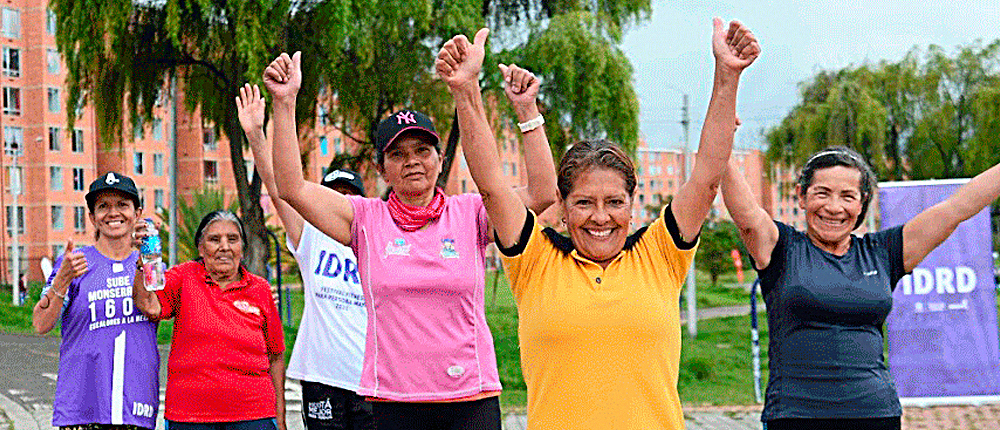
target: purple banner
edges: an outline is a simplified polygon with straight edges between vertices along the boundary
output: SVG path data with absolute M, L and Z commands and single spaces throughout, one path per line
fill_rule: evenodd
M 940 397 L 994 395 L 1000 394 L 1000 341 L 998 337 L 996 287 L 993 275 L 992 246 L 989 207 L 958 226 L 953 234 L 934 250 L 908 275 L 899 282 L 893 294 L 893 307 L 887 321 L 889 349 L 889 366 L 901 397 Z M 928 181 L 880 184 L 881 225 L 883 229 L 905 223 L 924 210 L 945 199 L 957 190 L 966 180 L 956 181 Z

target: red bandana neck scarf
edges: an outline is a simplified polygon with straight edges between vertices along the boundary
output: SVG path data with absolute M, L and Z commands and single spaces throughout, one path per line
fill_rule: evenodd
M 388 209 L 390 214 L 397 226 L 408 232 L 415 231 L 421 228 L 429 222 L 440 217 L 443 211 L 445 200 L 442 188 L 435 188 L 434 195 L 430 203 L 426 206 L 414 206 L 401 202 L 394 191 L 390 193 L 388 200 Z

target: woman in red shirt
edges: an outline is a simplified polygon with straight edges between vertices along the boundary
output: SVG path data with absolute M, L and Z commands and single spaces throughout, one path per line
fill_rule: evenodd
M 239 218 L 230 211 L 216 211 L 204 216 L 195 235 L 199 258 L 167 270 L 164 290 L 153 292 L 145 290 L 141 276 L 136 277 L 133 292 L 134 304 L 153 321 L 175 318 L 168 373 L 164 416 L 171 430 L 285 430 L 284 377 L 284 337 L 281 323 L 266 280 L 248 272 L 241 264 L 245 242 L 244 228 Z M 139 238 L 145 235 L 145 224 L 136 227 Z

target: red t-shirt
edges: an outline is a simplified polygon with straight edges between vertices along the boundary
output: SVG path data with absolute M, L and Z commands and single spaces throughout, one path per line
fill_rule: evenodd
M 173 267 L 166 272 L 165 288 L 157 293 L 162 308 L 161 319 L 175 318 L 172 344 L 168 364 L 165 413 L 165 419 L 182 422 L 228 422 L 276 417 L 275 394 L 270 374 L 268 354 L 281 354 L 285 350 L 283 329 L 266 280 L 241 268 L 242 279 L 222 289 L 210 279 L 202 263 L 193 261 Z

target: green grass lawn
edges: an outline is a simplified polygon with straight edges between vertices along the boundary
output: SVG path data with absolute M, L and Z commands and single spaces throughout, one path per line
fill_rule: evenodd
M 678 389 L 683 403 L 687 405 L 725 405 L 752 404 L 754 400 L 749 331 L 749 315 L 728 318 L 700 321 L 698 339 L 691 339 L 685 334 L 683 339 Z M 505 276 L 496 277 L 487 273 L 485 295 L 487 319 L 494 337 L 499 373 L 504 389 L 501 399 L 501 406 L 505 413 L 524 411 L 526 403 L 526 389 L 521 371 L 517 331 L 518 319 L 516 307 Z M 743 305 L 748 303 L 749 297 L 745 287 L 737 284 L 734 274 L 723 275 L 715 287 L 710 286 L 707 275 L 698 273 L 699 307 L 709 307 Z M 0 332 L 31 333 L 31 310 L 35 299 L 25 306 L 15 307 L 10 305 L 10 288 L 0 286 Z M 304 303 L 302 291 L 297 289 L 290 291 L 292 307 L 292 320 L 285 326 L 286 358 L 290 357 Z M 762 379 L 767 379 L 767 332 L 765 314 L 760 314 Z M 170 320 L 160 324 L 158 340 L 161 344 L 169 343 L 173 325 Z M 40 284 L 32 284 L 32 297 L 38 298 Z M 58 325 L 49 335 L 59 335 Z M 996 302 L 1000 310 L 1000 296 Z

